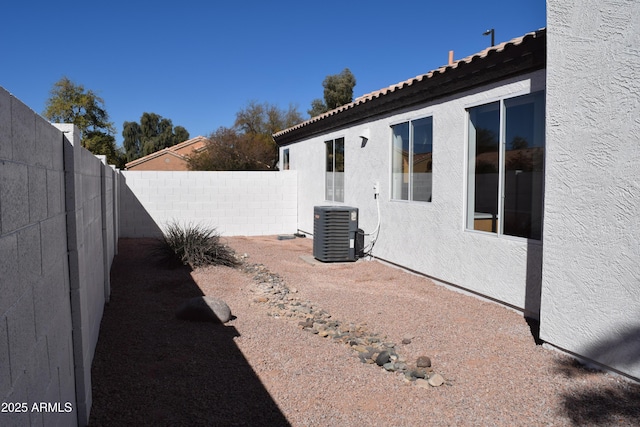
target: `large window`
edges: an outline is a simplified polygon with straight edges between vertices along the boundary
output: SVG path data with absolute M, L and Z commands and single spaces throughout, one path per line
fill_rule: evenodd
M 542 231 L 542 218 L 545 136 L 544 119 L 544 92 L 537 92 L 528 95 L 499 101 L 469 109 L 469 149 L 467 202 L 467 228 L 494 233 L 540 240 Z
M 325 198 L 329 201 L 344 202 L 344 138 L 338 138 L 334 140 L 325 141 L 326 151 L 326 169 L 325 192 Z
M 430 117 L 402 123 L 392 126 L 392 199 L 430 202 L 432 197 L 432 145 L 433 123 Z

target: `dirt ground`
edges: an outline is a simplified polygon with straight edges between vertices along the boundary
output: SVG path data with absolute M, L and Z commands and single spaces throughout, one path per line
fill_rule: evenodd
M 374 364 L 362 364 L 352 348 L 301 329 L 296 318 L 274 316 L 267 304 L 261 304 L 253 274 L 226 267 L 210 267 L 194 270 L 161 261 L 154 251 L 154 239 L 121 239 L 111 274 L 112 295 L 104 314 L 92 369 L 93 401 L 90 426 L 152 425 L 157 426 L 363 426 L 486 425 L 509 426 L 577 426 L 640 425 L 640 385 L 615 376 L 585 369 L 567 357 L 536 344 L 532 330 L 520 313 L 437 285 L 425 278 L 376 261 L 325 264 L 312 261 L 312 242 L 308 239 L 279 240 L 274 236 L 225 239 L 239 255 L 246 254 L 246 263 L 258 264 L 278 275 L 299 300 L 318 306 L 340 321 L 362 324 L 385 337 L 408 363 L 423 355 L 431 357 L 434 369 L 447 380 L 441 387 L 421 388 L 398 373 L 388 372 Z M 177 320 L 175 310 L 187 297 L 210 295 L 227 302 L 234 317 L 226 325 Z

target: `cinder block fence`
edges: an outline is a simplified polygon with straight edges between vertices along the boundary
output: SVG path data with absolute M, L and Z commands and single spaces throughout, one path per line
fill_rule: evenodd
M 295 171 L 269 172 L 216 172 L 154 171 L 122 171 L 121 176 L 121 237 L 157 237 L 166 224 L 173 222 L 184 224 L 200 224 L 215 227 L 221 235 L 268 235 L 297 232 L 297 180 Z
M 109 293 L 109 272 L 117 242 L 116 177 L 118 173 L 80 146 L 77 128 L 71 125 L 53 126 L 0 87 L 0 392 L 5 412 L 0 412 L 0 425 L 29 425 L 66 426 L 86 423 L 91 405 L 91 365 L 104 305 Z M 48 405 L 45 410 L 35 410 L 43 403 Z
M 0 86 L 0 396 L 5 412 L 0 412 L 0 425 L 28 425 L 67 426 L 87 424 L 91 407 L 91 368 L 104 306 L 110 295 L 109 271 L 117 249 L 118 237 L 157 237 L 168 222 L 211 225 L 224 235 L 251 235 L 293 233 L 297 230 L 296 172 L 119 172 L 80 146 L 80 135 L 74 125 L 52 125 Z

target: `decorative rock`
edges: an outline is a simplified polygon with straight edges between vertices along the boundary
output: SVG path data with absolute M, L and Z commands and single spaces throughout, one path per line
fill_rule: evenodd
M 387 371 L 393 372 L 396 371 L 396 367 L 394 363 L 392 362 L 388 362 L 383 365 L 383 368 Z
M 438 387 L 442 385 L 445 381 L 443 377 L 439 374 L 437 373 L 433 373 L 435 374 L 430 375 L 427 381 L 428 381 L 429 385 L 433 386 L 434 387 Z
M 308 319 L 305 321 L 298 322 L 298 324 L 301 328 L 305 329 L 309 329 L 313 327 L 313 321 L 312 319 Z
M 417 386 L 421 388 L 429 388 L 433 387 L 429 384 L 428 380 L 422 379 L 416 379 L 415 384 Z
M 375 361 L 378 366 L 382 366 L 390 361 L 390 353 L 387 351 L 384 351 L 380 352 Z
M 360 353 L 367 353 L 368 351 L 366 347 L 361 345 L 357 345 L 352 347 L 353 349 Z
M 424 370 L 420 369 L 415 369 L 410 372 L 411 377 L 416 378 L 422 378 L 422 379 L 426 378 L 426 373 Z
M 415 382 L 420 387 L 437 387 L 445 383 L 444 377 L 433 372 L 430 358 L 426 356 L 419 356 L 415 365 L 408 366 L 406 358 L 396 353 L 396 344 L 392 342 L 387 342 L 388 337 L 369 331 L 366 323 L 343 322 L 333 319 L 329 313 L 309 301 L 291 295 L 298 294 L 298 290 L 294 288 L 288 288 L 282 277 L 269 271 L 267 267 L 261 264 L 251 264 L 244 261 L 242 267 L 245 272 L 253 275 L 254 284 L 250 291 L 255 293 L 253 303 L 266 303 L 268 315 L 277 318 L 290 318 L 297 321 L 298 327 L 323 337 L 331 338 L 334 343 L 341 343 L 348 346 L 354 350 L 355 355 L 362 363 L 379 365 L 388 372 L 395 372 L 400 379 L 407 383 Z M 405 345 L 412 343 L 413 336 L 404 335 L 401 343 Z M 242 259 L 249 257 L 245 254 Z
M 395 367 L 396 365 L 397 370 L 402 371 L 406 371 L 408 368 L 406 364 L 402 362 L 398 361 L 399 362 L 395 362 Z
M 231 317 L 231 311 L 227 304 L 223 301 L 212 297 L 202 296 L 199 297 L 191 298 L 179 306 L 176 312 L 176 317 L 183 320 L 196 321 L 206 321 L 220 323 L 225 323 L 229 321 Z
M 416 365 L 417 367 L 422 368 L 431 367 L 431 360 L 429 357 L 425 356 L 419 356 L 417 360 Z

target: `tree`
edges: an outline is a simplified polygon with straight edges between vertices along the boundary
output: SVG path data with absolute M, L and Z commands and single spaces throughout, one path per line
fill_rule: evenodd
M 272 134 L 301 122 L 303 119 L 297 108 L 290 105 L 287 110 L 283 110 L 272 104 L 250 101 L 247 106 L 236 113 L 236 119 L 232 128 L 221 127 L 208 137 L 211 142 L 207 145 L 207 149 L 190 157 L 188 162 L 190 170 L 274 170 L 277 164 L 278 156 L 277 146 L 273 140 Z
M 287 110 L 283 110 L 274 105 L 267 103 L 258 103 L 255 101 L 249 101 L 246 107 L 237 112 L 234 126 L 244 133 L 256 135 L 266 135 L 270 137 L 274 133 L 292 126 L 301 122 L 304 120 L 302 116 L 294 106 L 290 105 Z
M 310 117 L 313 117 L 318 116 L 328 111 L 328 109 L 325 104 L 324 101 L 318 98 L 319 99 L 314 99 L 311 104 L 311 109 L 307 111 Z
M 109 122 L 109 117 L 104 104 L 104 100 L 91 90 L 87 90 L 81 85 L 77 85 L 65 76 L 54 84 L 50 92 L 50 96 L 46 103 L 45 110 L 42 115 L 51 122 L 68 123 L 76 125 L 80 131 L 81 145 L 93 153 L 107 156 L 108 163 L 121 167 L 124 159 L 122 152 L 116 148 L 114 135 L 115 131 L 113 123 Z
M 271 148 L 262 138 L 255 138 L 251 135 L 243 133 L 234 128 L 221 127 L 209 136 L 210 143 L 208 143 L 206 150 L 188 157 L 189 170 L 235 171 L 240 170 L 271 170 Z
M 144 112 L 141 117 L 140 124 L 133 122 L 124 122 L 122 135 L 124 139 L 123 144 L 128 162 L 184 141 L 189 140 L 189 134 L 185 128 L 181 126 L 173 127 L 172 121 L 154 113 Z
M 184 127 L 180 126 L 175 126 L 174 129 L 174 133 L 176 141 L 176 144 L 185 141 L 189 139 L 190 135 L 189 133 Z
M 126 161 L 130 162 L 138 158 L 142 157 L 142 151 L 141 132 L 140 125 L 136 122 L 132 122 L 124 121 L 122 135 L 124 139 L 123 142 L 123 146 L 125 151 Z
M 355 77 L 347 67 L 341 73 L 334 75 L 330 75 L 325 78 L 323 82 L 324 92 L 324 101 L 320 99 L 315 99 L 312 101 L 311 108 L 307 113 L 312 117 L 319 115 L 343 105 L 352 102 L 353 98 L 353 89 L 356 85 L 356 81 Z
M 83 145 L 92 153 L 98 155 L 105 155 L 109 164 L 113 164 L 120 169 L 124 168 L 126 161 L 126 156 L 124 152 L 116 147 L 114 136 L 97 131 L 90 131 L 85 134 Z

